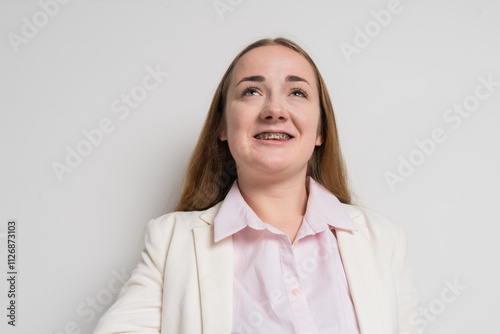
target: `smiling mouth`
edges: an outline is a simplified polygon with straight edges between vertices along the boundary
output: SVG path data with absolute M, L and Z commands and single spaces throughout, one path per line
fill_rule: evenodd
M 284 133 L 262 133 L 253 137 L 260 140 L 280 140 L 284 141 L 294 138 L 289 135 Z

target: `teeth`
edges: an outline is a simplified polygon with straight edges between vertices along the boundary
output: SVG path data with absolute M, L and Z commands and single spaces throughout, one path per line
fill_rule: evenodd
M 289 140 L 291 137 L 289 135 L 282 133 L 263 133 L 256 136 L 254 137 L 257 139 L 261 139 L 265 140 L 270 139 L 285 140 Z

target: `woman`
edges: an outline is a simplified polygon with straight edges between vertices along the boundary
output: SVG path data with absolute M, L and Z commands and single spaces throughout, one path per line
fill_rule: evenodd
M 241 333 L 416 333 L 418 298 L 407 260 L 404 233 L 400 227 L 375 212 L 352 204 L 332 107 L 326 87 L 316 65 L 304 50 L 286 38 L 260 40 L 248 46 L 231 63 L 216 91 L 205 124 L 190 162 L 183 191 L 175 211 L 147 223 L 142 258 L 121 291 L 116 301 L 100 320 L 94 333 Z

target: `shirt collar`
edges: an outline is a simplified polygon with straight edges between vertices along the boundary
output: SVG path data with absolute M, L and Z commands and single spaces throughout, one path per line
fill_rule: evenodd
M 341 202 L 331 192 L 315 181 L 312 177 L 308 176 L 306 180 L 306 186 L 309 192 L 308 200 L 306 209 L 305 218 L 311 228 L 315 233 L 324 229 L 324 223 L 328 224 L 331 228 L 350 230 L 357 230 L 352 220 L 344 208 Z M 263 224 L 260 219 L 244 200 L 240 192 L 236 179 L 224 200 L 214 220 L 214 241 L 217 242 L 240 231 L 251 223 L 254 226 Z

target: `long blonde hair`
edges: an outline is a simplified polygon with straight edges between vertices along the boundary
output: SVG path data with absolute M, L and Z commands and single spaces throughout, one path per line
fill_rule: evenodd
M 249 51 L 259 47 L 274 45 L 279 45 L 287 47 L 301 54 L 311 65 L 316 75 L 321 112 L 320 127 L 321 134 L 324 140 L 322 146 L 316 146 L 312 155 L 308 162 L 307 174 L 334 194 L 342 203 L 351 204 L 351 192 L 349 188 L 346 167 L 341 151 L 332 104 L 324 81 L 317 67 L 305 50 L 295 43 L 288 39 L 280 37 L 273 39 L 261 39 L 249 45 L 238 54 L 227 69 L 215 93 L 199 138 L 190 160 L 186 173 L 186 177 L 181 196 L 174 211 L 187 211 L 204 210 L 223 200 L 237 177 L 236 164 L 230 152 L 227 142 L 219 140 L 219 134 L 225 126 L 225 114 L 224 110 L 228 88 L 233 70 L 240 58 Z

